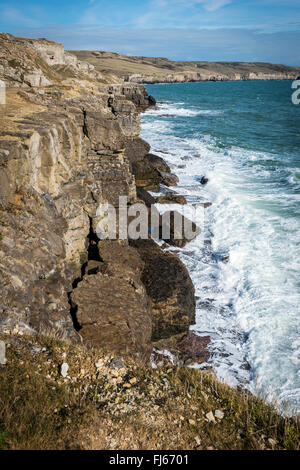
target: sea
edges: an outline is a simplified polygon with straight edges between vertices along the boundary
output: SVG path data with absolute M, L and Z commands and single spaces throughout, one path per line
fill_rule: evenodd
M 229 81 L 147 85 L 147 91 L 157 99 L 157 109 L 150 109 L 142 115 L 142 137 L 151 144 L 151 152 L 164 158 L 179 178 L 178 186 L 169 189 L 185 196 L 189 206 L 205 202 L 213 203 L 204 210 L 202 234 L 179 251 L 179 256 L 188 268 L 196 290 L 196 324 L 190 328 L 199 336 L 210 336 L 210 358 L 208 362 L 194 367 L 213 367 L 218 378 L 232 386 L 243 387 L 275 404 L 286 414 L 300 412 L 300 200 L 300 105 L 292 104 L 292 81 Z M 203 176 L 209 179 L 206 185 L 200 184 Z

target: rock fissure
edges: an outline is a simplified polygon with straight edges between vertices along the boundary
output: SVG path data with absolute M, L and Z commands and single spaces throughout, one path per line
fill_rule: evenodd
M 119 355 L 129 355 L 145 362 L 149 361 L 153 346 L 152 341 L 187 332 L 195 312 L 193 285 L 186 269 L 177 257 L 166 253 L 151 240 L 136 244 L 123 240 L 99 240 L 96 231 L 98 220 L 97 211 L 99 204 L 109 203 L 119 211 L 119 197 L 127 196 L 128 206 L 143 199 L 148 207 L 154 202 L 145 189 L 162 184 L 176 185 L 177 179 L 163 159 L 150 153 L 150 145 L 140 138 L 140 112 L 155 104 L 155 100 L 148 96 L 143 85 L 127 84 L 115 77 L 110 77 L 108 82 L 89 66 L 65 53 L 62 46 L 52 42 L 49 55 L 49 43 L 43 40 L 29 41 L 0 34 L 0 79 L 10 80 L 7 99 L 1 124 L 0 147 L 0 269 L 3 274 L 0 278 L 0 330 L 13 331 L 16 327 L 26 333 L 53 333 L 77 342 L 80 336 L 85 345 L 107 350 Z M 11 61 L 18 60 L 16 67 L 7 66 L 2 49 Z M 37 71 L 22 80 L 22 91 L 19 79 L 30 70 Z

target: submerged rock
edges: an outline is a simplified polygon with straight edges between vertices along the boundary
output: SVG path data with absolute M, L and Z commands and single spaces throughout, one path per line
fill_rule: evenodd
M 201 176 L 200 183 L 200 184 L 205 185 L 207 184 L 209 180 L 207 179 L 209 178 L 207 178 L 203 176 L 202 178 Z

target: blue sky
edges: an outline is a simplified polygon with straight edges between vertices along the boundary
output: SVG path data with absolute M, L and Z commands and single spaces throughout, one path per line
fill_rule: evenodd
M 0 0 L 0 31 L 30 37 L 46 37 L 63 43 L 67 49 L 94 49 L 115 51 L 131 55 L 160 56 L 181 60 L 266 61 L 300 66 L 300 0 L 70 0 Z

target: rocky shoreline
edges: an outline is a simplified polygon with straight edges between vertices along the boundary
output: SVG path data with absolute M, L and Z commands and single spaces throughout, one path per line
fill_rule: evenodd
M 172 74 L 165 76 L 162 78 L 154 76 L 133 75 L 126 77 L 126 82 L 144 84 L 161 84 L 182 83 L 205 82 L 234 81 L 252 81 L 257 80 L 261 81 L 284 80 L 293 80 L 297 79 L 297 72 L 281 73 L 252 73 L 242 76 L 239 74 L 218 74 L 206 76 L 201 73 L 189 72 L 191 73 L 184 73 Z
M 194 61 L 173 61 L 166 58 L 158 57 L 150 57 L 128 56 L 117 53 L 98 51 L 83 51 L 71 51 L 79 60 L 83 60 L 87 62 L 99 72 L 105 74 L 113 73 L 128 83 L 152 84 L 157 83 L 177 83 L 211 81 L 237 81 L 260 80 L 295 80 L 299 75 L 300 71 L 299 67 L 286 66 L 281 64 L 274 64 L 258 62 L 216 62 Z
M 189 272 L 176 254 L 163 249 L 175 241 L 174 233 L 160 246 L 152 240 L 100 240 L 97 235 L 98 205 L 110 203 L 118 213 L 120 195 L 127 198 L 129 208 L 140 201 L 149 209 L 156 202 L 186 204 L 185 199 L 170 188 L 178 183 L 164 159 L 150 153 L 150 145 L 140 138 L 140 114 L 155 103 L 142 85 L 125 83 L 116 76 L 104 76 L 88 64 L 65 52 L 62 45 L 45 40 L 29 40 L 0 33 L 0 82 L 6 83 L 6 103 L 0 106 L 0 449 L 87 449 L 150 450 L 181 449 L 190 450 L 299 449 L 299 421 L 282 417 L 275 408 L 245 391 L 231 388 L 217 380 L 212 372 L 186 367 L 194 363 L 207 362 L 209 337 L 198 337 L 188 329 L 195 320 L 195 291 Z M 155 198 L 147 191 L 159 188 L 162 183 L 168 189 L 166 193 Z
M 140 129 L 139 113 L 156 104 L 142 85 L 124 83 L 115 77 L 105 78 L 91 66 L 64 52 L 62 45 L 45 40 L 29 40 L 0 34 L 0 77 L 7 85 L 7 104 L 1 106 L 0 161 L 0 331 L 6 334 L 32 335 L 43 334 L 53 335 L 111 352 L 120 356 L 130 356 L 148 364 L 155 342 L 170 340 L 178 354 L 183 341 L 184 360 L 188 359 L 185 337 L 195 317 L 195 301 L 194 288 L 187 269 L 175 254 L 168 253 L 150 239 L 139 241 L 122 240 L 100 241 L 96 234 L 98 204 L 109 203 L 119 211 L 119 196 L 126 196 L 130 205 L 140 201 L 151 205 L 152 198 L 146 189 L 177 185 L 177 179 L 163 159 L 150 153 L 150 146 L 139 137 Z

